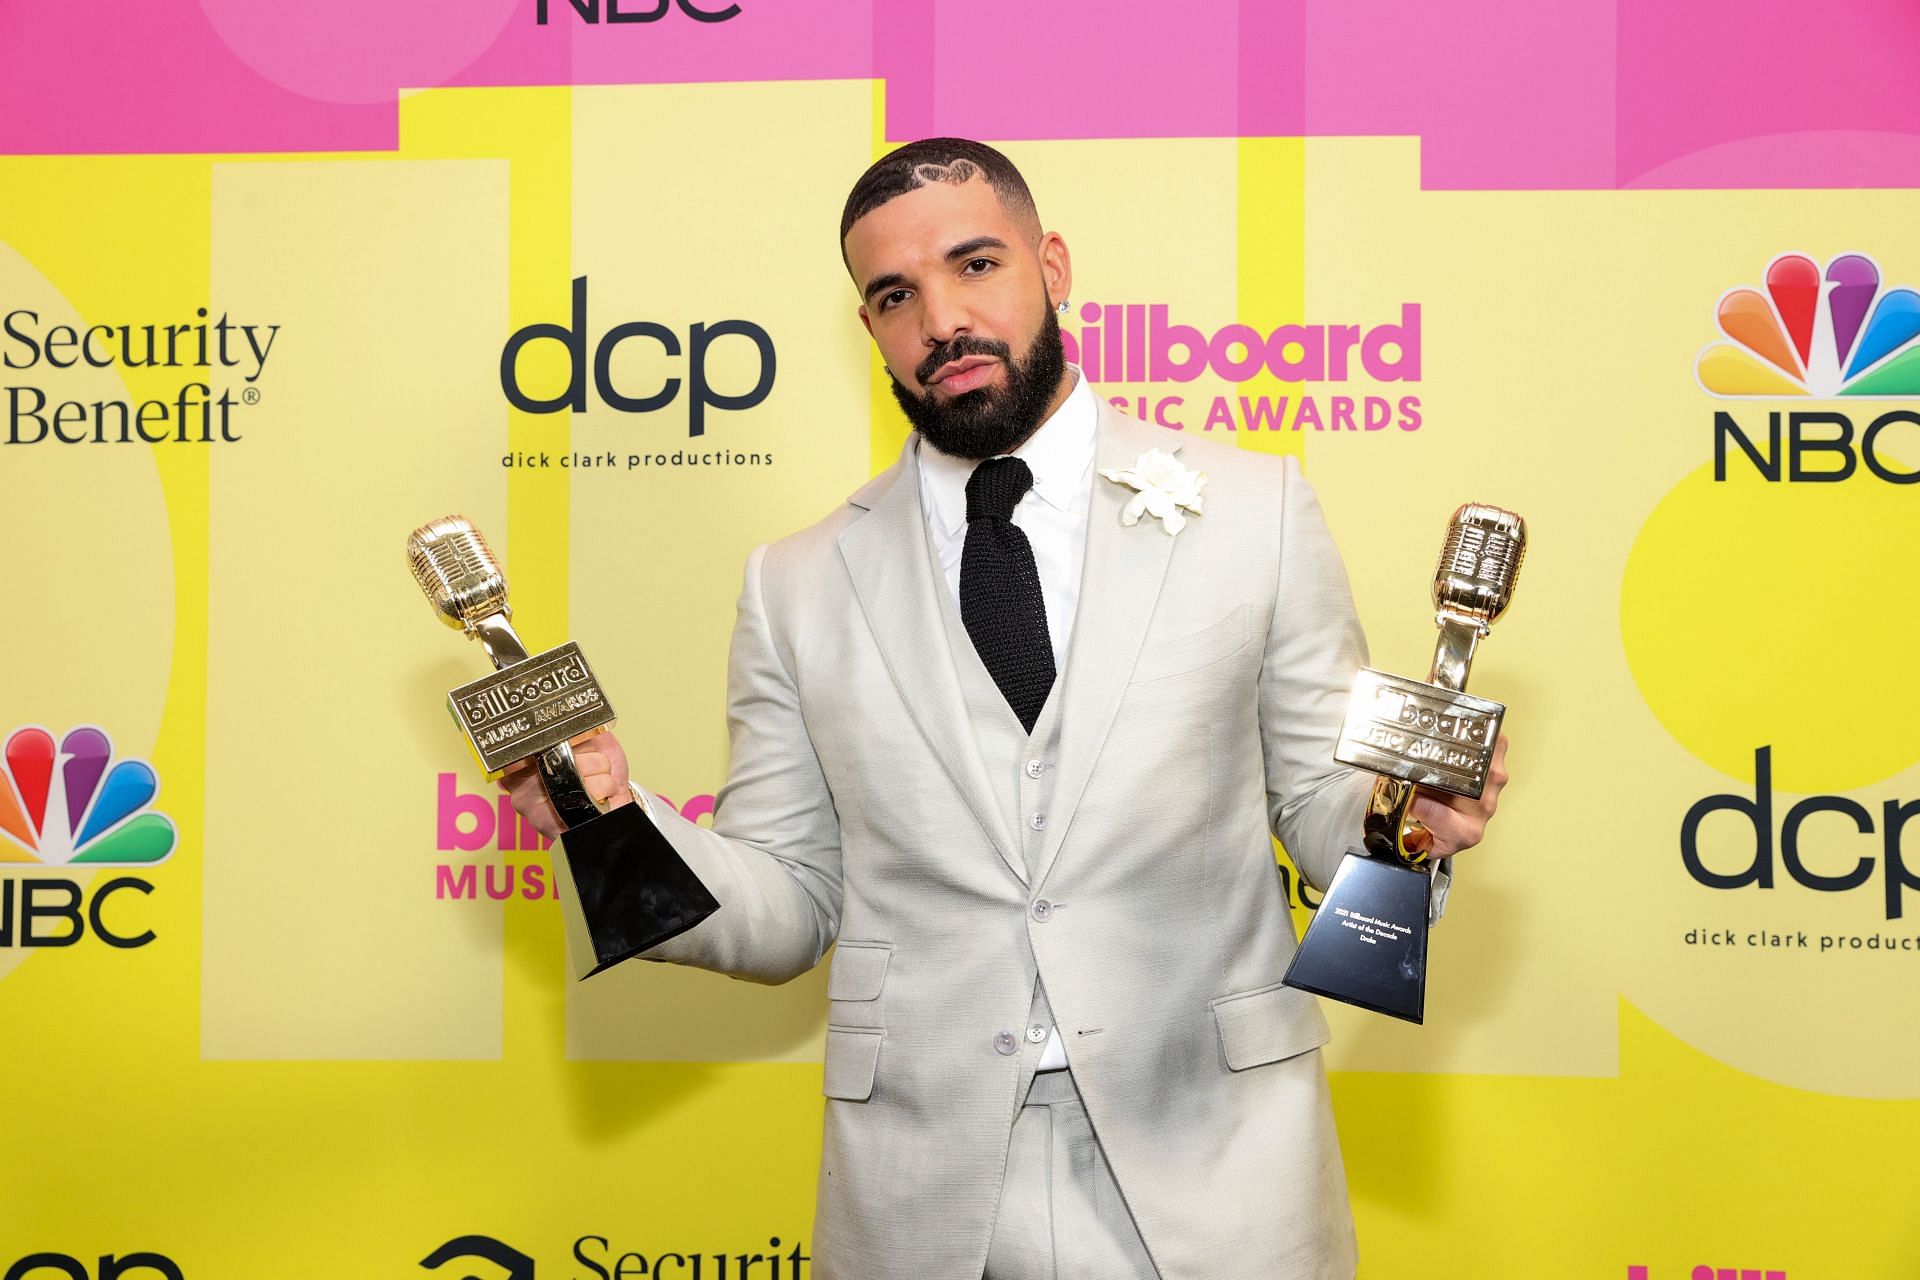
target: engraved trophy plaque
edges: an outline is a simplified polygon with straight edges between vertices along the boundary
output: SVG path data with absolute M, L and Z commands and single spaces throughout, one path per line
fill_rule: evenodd
M 1285 984 L 1419 1024 L 1423 1021 L 1431 880 L 1428 858 L 1432 834 L 1408 812 L 1421 787 L 1477 799 L 1483 791 L 1506 708 L 1463 691 L 1475 648 L 1509 604 L 1525 551 L 1526 524 L 1517 514 L 1494 507 L 1468 503 L 1452 517 L 1432 586 L 1440 637 L 1426 683 L 1364 667 L 1356 678 L 1335 756 L 1338 762 L 1383 775 L 1375 781 L 1363 823 L 1363 848 L 1345 856 L 1286 974 Z
M 461 517 L 449 516 L 416 529 L 407 541 L 409 568 L 442 621 L 479 641 L 496 667 L 494 674 L 449 691 L 446 705 L 490 779 L 517 760 L 532 759 L 565 830 L 555 850 L 553 873 L 566 923 L 571 969 L 582 979 L 688 930 L 720 906 L 637 803 L 602 811 L 582 785 L 569 740 L 612 726 L 615 712 L 575 643 L 530 655 L 511 627 L 505 578 L 479 531 Z

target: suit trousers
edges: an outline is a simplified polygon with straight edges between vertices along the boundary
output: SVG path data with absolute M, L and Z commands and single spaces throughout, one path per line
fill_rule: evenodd
M 1013 1129 L 1004 1180 L 983 1280 L 1159 1280 L 1095 1135 L 1069 1069 L 1036 1073 Z

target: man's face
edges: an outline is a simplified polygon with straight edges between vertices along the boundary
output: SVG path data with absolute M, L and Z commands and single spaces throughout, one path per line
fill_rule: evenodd
M 959 183 L 933 183 L 898 196 L 858 220 L 848 232 L 845 248 L 854 280 L 864 294 L 860 313 L 892 376 L 894 395 L 909 418 L 933 446 L 958 457 L 983 458 L 1007 451 L 1025 439 L 1057 404 L 1064 365 L 1051 299 L 1065 296 L 1072 277 L 1063 241 L 1019 226 L 984 179 Z

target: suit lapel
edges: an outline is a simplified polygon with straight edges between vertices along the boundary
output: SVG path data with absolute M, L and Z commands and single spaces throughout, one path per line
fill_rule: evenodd
M 1100 409 L 1083 573 L 1066 668 L 1060 724 L 1059 775 L 1051 801 L 1051 812 L 1034 886 L 1045 882 L 1111 727 L 1160 594 L 1175 542 L 1151 516 L 1130 527 L 1120 524 L 1120 511 L 1134 491 L 1099 474 L 1105 469 L 1129 467 L 1150 448 L 1178 452 L 1178 437 L 1119 413 L 1103 400 Z
M 838 543 L 865 617 L 897 689 L 919 731 L 1001 857 L 1023 884 L 1028 875 L 979 752 L 960 687 L 928 559 L 914 439 L 911 435 L 897 464 L 849 499 L 869 510 L 840 534 Z

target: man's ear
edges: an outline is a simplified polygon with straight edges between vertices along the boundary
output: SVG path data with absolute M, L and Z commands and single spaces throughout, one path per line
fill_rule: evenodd
M 867 306 L 863 303 L 857 308 L 857 314 L 867 333 L 871 338 L 872 332 L 872 328 Z
M 1063 238 L 1058 232 L 1046 232 L 1036 248 L 1042 269 L 1043 283 L 1050 301 L 1055 304 L 1071 298 L 1072 272 L 1070 254 Z

